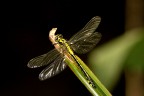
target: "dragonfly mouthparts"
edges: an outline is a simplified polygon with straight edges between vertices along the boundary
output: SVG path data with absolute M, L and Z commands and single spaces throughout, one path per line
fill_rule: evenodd
M 54 45 L 58 44 L 58 42 L 53 42 L 55 43 L 51 43 Z

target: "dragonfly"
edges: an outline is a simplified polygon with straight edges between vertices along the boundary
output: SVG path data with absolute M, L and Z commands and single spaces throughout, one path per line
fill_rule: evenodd
M 67 68 L 67 65 L 65 61 L 65 57 L 64 53 L 66 52 L 66 53 L 70 54 L 70 55 L 77 64 L 85 76 L 86 78 L 92 86 L 95 86 L 91 78 L 90 77 L 81 65 L 75 56 L 75 53 L 80 54 L 84 54 L 88 52 L 94 48 L 100 40 L 102 36 L 101 33 L 97 32 L 96 31 L 96 30 L 100 23 L 101 19 L 99 16 L 94 16 L 85 26 L 74 35 L 67 41 L 68 40 L 64 39 L 62 35 L 60 34 L 55 35 L 55 39 L 53 40 L 56 42 L 52 42 L 54 46 L 59 46 L 59 49 L 56 47 L 48 52 L 39 56 L 33 58 L 28 62 L 27 66 L 30 68 L 37 68 L 43 66 L 48 66 L 44 69 L 43 69 L 39 75 L 39 79 L 41 80 L 45 80 L 50 78 L 60 73 L 65 69 Z

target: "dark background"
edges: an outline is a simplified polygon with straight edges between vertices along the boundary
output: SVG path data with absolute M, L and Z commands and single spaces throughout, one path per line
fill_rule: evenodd
M 2 10 L 2 19 L 1 40 L 2 41 L 1 46 L 2 50 L 1 51 L 1 68 L 0 66 L 1 74 L 1 89 L 0 96 L 88 96 L 90 95 L 86 88 L 81 83 L 77 78 L 71 71 L 69 68 L 68 68 L 58 75 L 45 81 L 41 81 L 38 79 L 38 75 L 44 67 L 35 69 L 31 69 L 27 67 L 27 63 L 30 59 L 34 57 L 45 53 L 54 48 L 48 38 L 48 34 L 51 29 L 55 27 L 58 27 L 57 33 L 63 34 L 64 38 L 68 39 L 78 31 L 94 16 L 101 16 L 102 20 L 97 30 L 102 33 L 102 38 L 98 45 L 103 44 L 116 37 L 120 35 L 124 32 L 124 22 L 125 4 L 124 0 L 100 0 L 90 1 L 90 0 L 79 2 L 81 1 L 67 0 L 59 0 L 51 2 L 51 1 L 44 2 L 40 1 L 32 1 L 34 2 L 26 1 L 18 1 L 4 2 Z M 111 93 L 115 96 L 124 96 L 124 78 L 123 73 L 119 82 Z M 82 60 L 86 60 L 86 55 L 81 55 Z

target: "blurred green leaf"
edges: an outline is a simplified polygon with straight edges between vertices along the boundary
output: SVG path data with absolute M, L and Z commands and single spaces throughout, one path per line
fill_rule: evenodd
M 141 40 L 133 46 L 132 50 L 130 51 L 127 59 L 126 60 L 126 67 L 131 70 L 136 70 L 143 69 L 144 71 L 144 33 L 141 35 L 143 36 L 142 39 L 143 40 Z
M 129 31 L 131 32 L 126 32 L 126 33 L 111 41 L 98 47 L 91 52 L 88 57 L 89 66 L 92 70 L 94 73 L 106 87 L 107 88 L 111 91 L 119 79 L 122 72 L 124 68 L 124 64 L 125 64 L 127 60 L 128 64 L 127 66 L 132 66 L 129 64 L 137 65 L 135 64 L 143 65 L 143 60 L 141 60 L 144 56 L 142 52 L 144 48 L 142 48 L 143 44 L 139 44 L 138 43 L 138 42 L 140 43 L 143 39 L 143 35 L 142 35 L 144 31 L 140 29 L 137 29 L 133 30 Z M 137 50 L 137 51 L 132 53 L 132 50 Z M 138 47 L 137 48 L 134 48 L 134 46 L 136 46 Z M 141 54 L 141 55 L 139 54 L 140 52 Z M 141 31 L 143 32 L 138 32 Z M 127 59 L 128 58 L 130 59 Z M 132 62 L 134 63 L 131 63 Z

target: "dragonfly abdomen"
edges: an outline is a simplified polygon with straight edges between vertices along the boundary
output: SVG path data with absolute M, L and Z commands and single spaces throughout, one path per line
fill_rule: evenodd
M 88 81 L 88 82 L 93 88 L 97 88 L 96 87 L 93 81 L 86 71 L 85 71 L 79 62 L 76 58 L 74 54 L 72 56 L 78 65 L 80 69 L 81 69 L 85 76 Z

